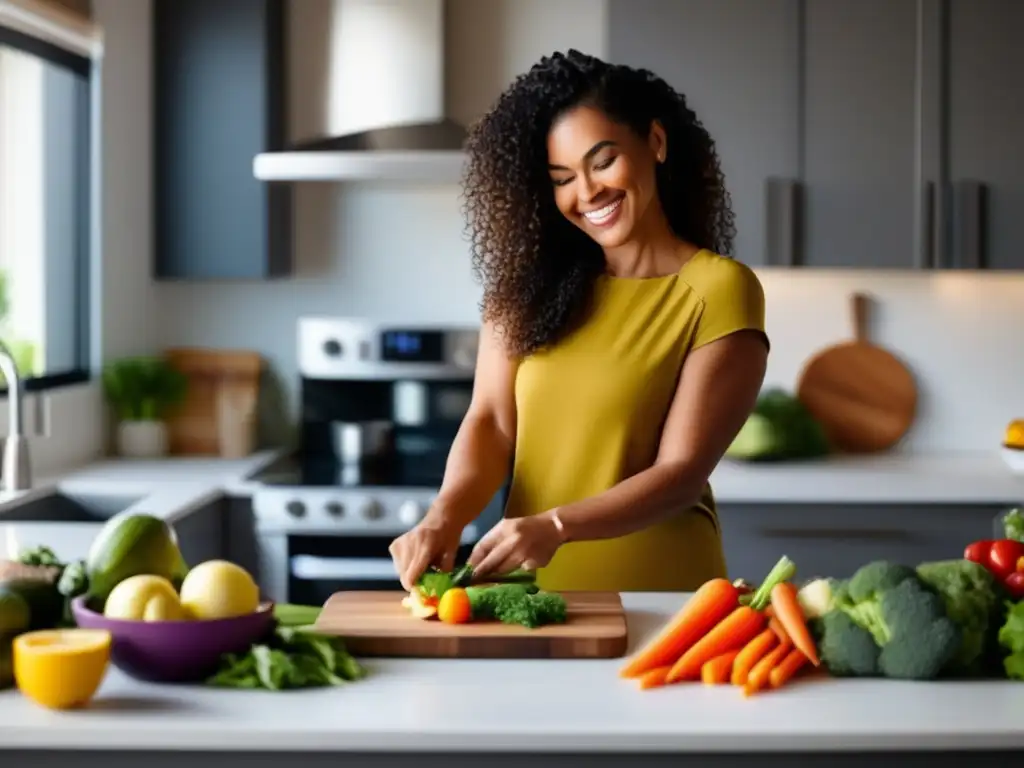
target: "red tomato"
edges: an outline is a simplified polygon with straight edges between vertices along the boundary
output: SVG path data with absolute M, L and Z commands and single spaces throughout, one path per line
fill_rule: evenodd
M 1024 572 L 1019 571 L 1015 571 L 1008 576 L 1004 583 L 1014 599 L 1019 600 L 1024 599 Z
M 964 555 L 964 559 L 980 564 L 988 567 L 990 550 L 993 543 L 991 540 L 983 540 L 971 543 L 965 548 Z
M 1006 539 L 993 541 L 989 554 L 989 569 L 1001 580 L 1005 580 L 1017 570 L 1017 562 L 1024 554 L 1024 543 Z

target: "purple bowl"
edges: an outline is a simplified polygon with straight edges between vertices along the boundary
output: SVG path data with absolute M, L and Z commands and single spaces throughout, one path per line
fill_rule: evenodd
M 129 675 L 138 679 L 155 682 L 194 682 L 206 678 L 216 670 L 222 656 L 227 653 L 241 653 L 270 632 L 274 621 L 272 603 L 263 603 L 254 613 L 236 617 L 212 620 L 148 622 L 132 620 L 111 619 L 86 607 L 83 596 L 72 600 L 72 612 L 77 625 L 83 628 L 108 630 L 113 637 L 111 658 L 115 665 Z

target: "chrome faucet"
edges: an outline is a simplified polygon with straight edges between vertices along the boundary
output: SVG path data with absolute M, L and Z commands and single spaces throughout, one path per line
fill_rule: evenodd
M 24 433 L 23 400 L 24 393 L 23 384 L 14 359 L 8 347 L 0 340 L 0 371 L 6 380 L 9 415 L 8 434 L 4 441 L 0 477 L 7 491 L 25 490 L 31 488 L 31 472 L 28 439 Z

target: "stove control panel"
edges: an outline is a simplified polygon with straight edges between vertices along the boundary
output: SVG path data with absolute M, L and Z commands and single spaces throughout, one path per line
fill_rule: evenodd
M 465 380 L 473 378 L 479 343 L 479 329 L 474 327 L 436 326 L 385 324 L 352 318 L 308 317 L 298 321 L 298 363 L 301 376 L 313 379 L 375 380 L 409 378 L 422 380 L 439 379 Z
M 257 528 L 263 532 L 306 533 L 321 531 L 329 533 L 347 532 L 372 535 L 397 535 L 413 527 L 423 518 L 436 496 L 436 489 L 430 488 L 381 487 L 353 489 L 347 488 L 295 488 L 266 486 L 258 489 L 253 495 L 253 509 Z

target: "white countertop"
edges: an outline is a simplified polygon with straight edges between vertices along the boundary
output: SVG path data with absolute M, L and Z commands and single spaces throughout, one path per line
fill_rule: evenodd
M 998 450 L 990 453 L 948 453 L 926 454 L 896 453 L 861 456 L 839 456 L 812 462 L 762 463 L 743 463 L 727 460 L 721 462 L 712 475 L 711 482 L 716 499 L 721 503 L 842 503 L 975 504 L 979 503 L 1010 504 L 1024 503 L 1024 474 L 1014 474 L 1004 462 Z
M 784 689 L 745 699 L 731 686 L 711 688 L 694 683 L 644 691 L 616 675 L 622 660 L 410 660 L 367 660 L 372 676 L 346 687 L 285 693 L 235 691 L 136 683 L 112 668 L 90 710 L 60 713 L 42 710 L 14 691 L 0 692 L 0 749 L 132 749 L 155 750 L 449 752 L 486 750 L 508 752 L 528 747 L 534 751 L 737 752 L 853 750 L 867 748 L 936 750 L 1024 748 L 1024 682 L 915 683 L 818 679 L 796 680 Z M 625 594 L 632 644 L 635 649 L 675 611 L 685 596 L 668 594 Z

